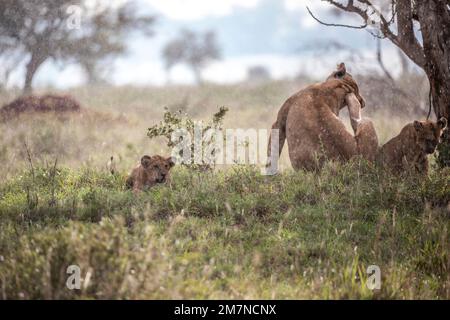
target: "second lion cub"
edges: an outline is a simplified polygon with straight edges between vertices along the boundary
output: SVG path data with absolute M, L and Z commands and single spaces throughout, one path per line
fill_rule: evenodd
M 377 161 L 383 166 L 389 168 L 396 173 L 400 173 L 404 171 L 412 170 L 425 175 L 428 171 L 428 161 L 427 156 L 435 151 L 437 146 L 440 142 L 441 135 L 447 124 L 447 119 L 442 117 L 437 122 L 429 121 L 415 121 L 406 125 L 397 136 L 392 139 L 382 146 L 377 156 Z

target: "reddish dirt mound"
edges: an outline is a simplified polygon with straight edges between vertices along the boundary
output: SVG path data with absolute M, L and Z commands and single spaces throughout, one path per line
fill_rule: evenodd
M 69 96 L 49 95 L 37 96 L 31 96 L 21 97 L 8 104 L 4 105 L 0 110 L 0 115 L 7 118 L 17 116 L 24 113 L 30 113 L 35 112 L 39 113 L 52 112 L 56 113 L 81 112 L 81 105 L 73 98 Z

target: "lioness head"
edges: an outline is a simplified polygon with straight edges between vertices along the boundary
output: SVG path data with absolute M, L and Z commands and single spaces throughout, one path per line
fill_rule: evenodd
M 340 63 L 337 67 L 337 70 L 331 73 L 329 77 L 328 77 L 326 81 L 333 80 L 337 79 L 338 80 L 342 81 L 342 85 L 347 89 L 349 93 L 353 93 L 357 99 L 359 103 L 361 108 L 365 108 L 365 101 L 359 92 L 359 88 L 357 84 L 353 78 L 351 74 L 346 71 L 346 67 L 344 63 Z
M 428 121 L 414 121 L 413 125 L 416 132 L 416 144 L 420 147 L 422 151 L 428 154 L 432 154 L 436 149 L 437 145 L 440 143 L 440 139 L 443 131 L 447 126 L 447 119 L 443 117 L 436 122 Z
M 156 183 L 164 183 L 168 177 L 170 169 L 175 165 L 175 163 L 172 157 L 166 158 L 162 157 L 158 155 L 151 157 L 145 154 L 141 159 L 141 164 L 146 173 L 145 178 L 147 181 L 144 182 L 144 185 L 152 185 Z

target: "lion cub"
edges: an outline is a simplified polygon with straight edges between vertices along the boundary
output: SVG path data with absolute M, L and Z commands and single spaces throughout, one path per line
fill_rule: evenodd
M 145 154 L 141 159 L 140 164 L 133 169 L 131 173 L 126 180 L 126 184 L 127 188 L 132 189 L 136 192 L 149 188 L 157 184 L 166 182 L 169 176 L 169 171 L 175 164 L 173 157 L 166 158 L 156 155 L 151 157 Z
M 447 125 L 447 119 L 441 117 L 437 122 L 427 121 L 415 121 L 407 125 L 401 130 L 400 134 L 392 139 L 382 146 L 377 156 L 378 162 L 384 167 L 389 168 L 396 173 L 399 173 L 408 170 L 414 170 L 419 173 L 424 174 L 428 173 L 428 161 L 427 156 L 435 151 L 437 146 L 440 142 L 440 138 Z

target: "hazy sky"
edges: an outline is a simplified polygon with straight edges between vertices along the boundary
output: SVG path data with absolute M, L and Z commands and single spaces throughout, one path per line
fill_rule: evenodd
M 375 40 L 367 31 L 327 27 L 320 25 L 310 17 L 306 10 L 307 5 L 318 16 L 325 20 L 358 24 L 358 20 L 346 14 L 337 17 L 331 14 L 329 5 L 318 0 L 139 0 L 139 7 L 142 12 L 157 14 L 157 22 L 154 27 L 155 36 L 149 39 L 134 35 L 128 39 L 128 54 L 116 60 L 111 66 L 111 75 L 114 84 L 164 85 L 169 80 L 161 56 L 162 46 L 179 33 L 180 29 L 187 28 L 197 31 L 212 30 L 216 32 L 219 44 L 223 52 L 223 59 L 213 63 L 206 68 L 203 74 L 206 80 L 222 83 L 241 81 L 246 77 L 248 67 L 259 65 L 266 66 L 274 78 L 292 77 L 302 73 L 320 79 L 341 60 L 347 60 L 350 53 L 358 53 L 358 59 L 352 63 L 347 62 L 349 69 L 358 72 L 363 72 L 376 67 L 374 52 Z M 65 87 L 81 84 L 85 79 L 77 66 L 60 66 L 48 61 L 36 75 L 35 84 L 39 86 L 51 85 Z M 188 68 L 181 65 L 172 69 L 170 77 L 171 83 L 192 83 L 193 77 Z M 388 41 L 383 41 L 385 63 L 395 71 L 398 65 L 398 57 L 396 51 Z M 318 52 L 310 49 L 318 44 L 323 47 L 332 42 L 337 42 L 347 47 L 345 51 L 329 48 Z M 18 83 L 22 81 L 20 72 L 13 75 L 12 83 Z

